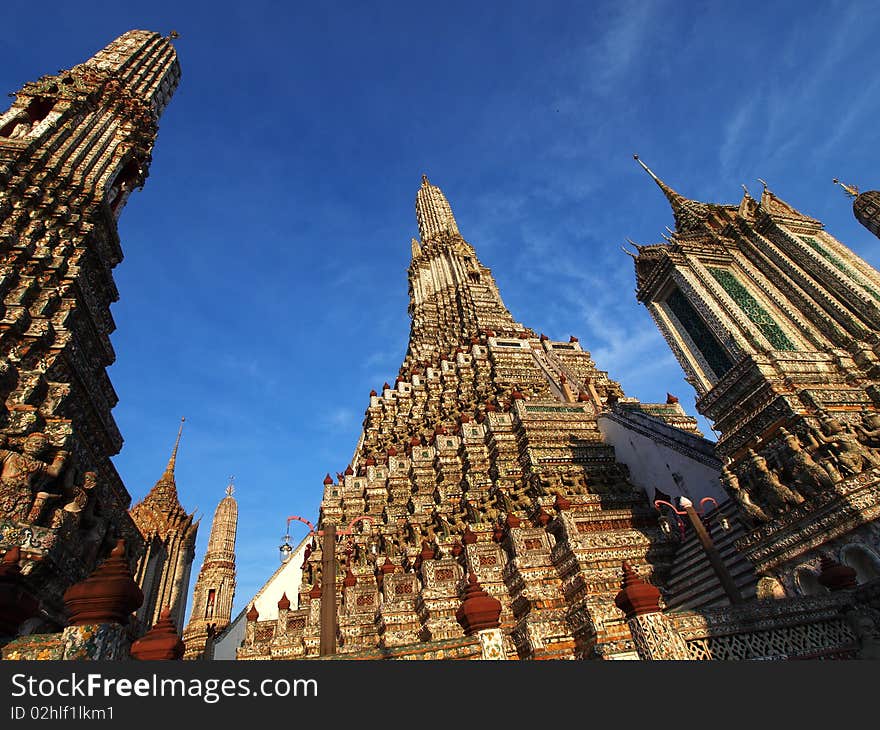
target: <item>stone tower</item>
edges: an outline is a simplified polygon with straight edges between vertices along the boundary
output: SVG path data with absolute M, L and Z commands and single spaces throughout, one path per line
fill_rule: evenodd
M 876 556 L 880 541 L 876 524 L 880 505 L 880 274 L 825 230 L 820 222 L 798 211 L 765 187 L 758 200 L 746 192 L 738 205 L 716 205 L 689 200 L 669 187 L 640 162 L 670 201 L 676 228 L 663 244 L 639 246 L 635 262 L 638 301 L 644 302 L 698 394 L 697 409 L 714 422 L 720 435 L 716 452 L 728 463 L 721 475 L 731 496 L 737 499 L 752 531 L 738 544 L 762 578 L 790 594 L 805 591 L 799 577 L 818 574 L 823 553 L 842 560 L 850 549 Z
M 111 270 L 123 259 L 116 222 L 134 189 L 145 184 L 159 118 L 178 83 L 181 71 L 171 42 L 156 33 L 136 30 L 125 33 L 84 63 L 24 85 L 9 110 L 0 115 L 0 388 L 0 429 L 2 465 L 0 476 L 0 550 L 20 544 L 28 581 L 41 598 L 46 619 L 60 621 L 60 596 L 69 584 L 86 576 L 109 549 L 109 537 L 122 536 L 134 554 L 142 550 L 142 540 L 127 511 L 131 499 L 110 459 L 121 448 L 122 439 L 110 411 L 118 400 L 105 369 L 115 360 L 110 338 L 115 326 L 109 308 L 118 297 Z
M 325 477 L 318 530 L 334 524 L 341 537 L 334 556 L 338 564 L 336 585 L 323 582 L 321 539 L 307 552 L 297 610 L 279 605 L 279 618 L 262 622 L 253 608 L 239 659 L 309 656 L 319 653 L 321 605 L 334 590 L 338 609 L 338 651 L 358 657 L 409 656 L 416 658 L 469 657 L 475 649 L 455 618 L 471 574 L 502 604 L 501 626 L 508 655 L 526 658 L 619 657 L 632 650 L 629 633 L 612 601 L 619 587 L 622 559 L 632 562 L 643 575 L 659 579 L 670 567 L 672 548 L 659 538 L 656 514 L 600 432 L 597 416 L 615 404 L 637 410 L 642 406 L 597 366 L 575 337 L 557 342 L 516 322 L 503 303 L 493 276 L 461 234 L 445 195 L 424 177 L 415 199 L 419 239 L 413 239 L 409 278 L 411 329 L 408 349 L 395 381 L 371 393 L 360 438 L 351 463 L 338 475 Z M 657 404 L 654 413 L 668 413 L 677 426 L 696 427 L 677 407 Z
M 175 467 L 183 424 L 183 418 L 169 461 L 163 474 L 143 500 L 132 508 L 131 516 L 144 538 L 145 549 L 138 562 L 135 577 L 144 594 L 144 601 L 137 613 L 143 629 L 148 629 L 157 621 L 163 609 L 169 608 L 171 618 L 177 627 L 183 626 L 191 568 L 195 555 L 195 543 L 198 526 L 193 514 L 188 514 L 179 501 L 175 478 Z
M 858 221 L 880 239 L 880 191 L 873 190 L 860 193 L 857 187 L 840 182 L 836 177 L 833 182 L 840 185 L 846 193 L 853 201 L 853 213 Z
M 235 547 L 238 513 L 237 503 L 233 495 L 234 489 L 231 482 L 226 489 L 226 495 L 219 503 L 215 511 L 206 553 L 194 588 L 192 610 L 190 619 L 183 633 L 183 639 L 186 646 L 184 659 L 196 659 L 204 657 L 209 639 L 224 629 L 230 622 L 236 584 L 235 569 Z

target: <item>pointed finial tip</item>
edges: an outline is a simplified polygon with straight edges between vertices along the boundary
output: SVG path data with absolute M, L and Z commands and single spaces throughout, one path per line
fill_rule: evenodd
M 170 40 L 174 40 L 180 38 L 180 34 L 175 30 L 171 30 L 168 37 Z
M 849 197 L 854 198 L 858 197 L 859 191 L 857 187 L 842 182 L 838 179 L 834 178 L 832 183 L 839 185 L 845 192 Z
M 421 178 L 423 187 L 424 186 L 426 186 L 430 184 L 428 178 L 426 174 L 422 174 Z

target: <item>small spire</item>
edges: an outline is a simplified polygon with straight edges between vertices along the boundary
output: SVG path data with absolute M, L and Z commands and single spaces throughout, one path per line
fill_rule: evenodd
M 173 476 L 174 474 L 176 463 L 176 459 L 182 432 L 183 425 L 185 421 L 185 417 L 182 417 L 181 420 L 178 433 L 176 439 L 168 464 L 165 471 L 166 474 Z
M 642 167 L 661 189 L 672 207 L 676 226 L 680 230 L 698 225 L 709 215 L 708 207 L 702 203 L 685 198 L 666 184 L 638 157 L 635 153 L 632 158 Z
M 838 179 L 834 178 L 832 183 L 839 185 L 845 192 L 850 198 L 856 198 L 859 194 L 859 189 L 855 186 L 849 185 L 842 182 Z
M 168 36 L 169 40 L 174 40 L 179 39 L 180 35 L 178 31 L 172 29 L 169 34 Z
M 426 187 L 430 185 L 427 175 L 423 174 L 421 177 L 423 187 Z
M 232 496 L 235 490 L 234 483 L 235 475 L 230 475 L 229 479 L 229 483 L 227 486 L 225 491 L 227 496 Z

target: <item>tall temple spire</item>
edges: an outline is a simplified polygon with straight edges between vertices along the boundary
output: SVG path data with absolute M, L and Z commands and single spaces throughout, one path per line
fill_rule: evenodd
M 490 270 L 481 264 L 474 249 L 460 234 L 449 203 L 442 191 L 423 175 L 415 204 L 421 242 L 412 240 L 412 261 L 409 269 L 412 323 L 409 353 L 414 360 L 437 360 L 438 356 L 450 354 L 456 347 L 469 344 L 471 338 L 483 331 L 504 332 L 513 335 L 524 330 L 513 319 L 503 303 Z
M 21 483 L 30 485 L 19 498 L 11 499 L 21 487 L 0 483 L 0 521 L 27 522 L 53 534 L 31 558 L 41 566 L 31 574 L 32 585 L 51 621 L 64 625 L 63 590 L 92 571 L 101 553 L 102 540 L 124 534 L 132 554 L 145 549 L 127 511 L 132 499 L 112 461 L 124 442 L 111 412 L 117 400 L 107 370 L 113 363 L 111 304 L 120 297 L 111 272 L 123 257 L 117 222 L 132 193 L 143 186 L 149 171 L 159 118 L 179 83 L 180 67 L 173 45 L 157 33 L 132 29 L 82 63 L 22 85 L 9 109 L 0 109 L 0 159 L 2 163 L 0 230 L 4 260 L 0 283 L 5 298 L 0 389 L 0 442 L 20 457 L 26 439 L 34 435 L 41 444 L 45 427 L 49 462 L 26 458 L 30 470 Z M 44 507 L 31 499 L 46 486 L 54 501 Z
M 655 182 L 664 194 L 672 207 L 674 217 L 678 231 L 683 232 L 698 227 L 709 216 L 709 208 L 706 204 L 686 198 L 670 187 L 653 172 L 640 158 L 637 153 L 632 157 L 648 174 Z
M 177 436 L 170 458 L 165 470 L 165 475 L 171 476 L 173 478 L 176 464 L 176 460 L 184 422 L 185 422 L 185 417 L 181 417 L 181 420 Z
M 416 213 L 421 241 L 425 242 L 442 234 L 460 235 L 458 228 L 449 203 L 439 187 L 430 184 L 426 175 L 422 175 L 422 183 L 416 197 Z
M 210 658 L 209 639 L 224 629 L 230 622 L 236 583 L 235 552 L 238 512 L 237 502 L 233 496 L 233 476 L 225 490 L 226 495 L 219 503 L 215 511 L 206 552 L 193 592 L 192 614 L 182 636 L 186 646 L 184 659 Z

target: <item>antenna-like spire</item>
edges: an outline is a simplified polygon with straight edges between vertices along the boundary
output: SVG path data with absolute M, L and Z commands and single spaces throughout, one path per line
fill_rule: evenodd
M 176 463 L 176 459 L 182 432 L 183 425 L 185 421 L 185 417 L 182 416 L 176 440 L 167 466 L 165 472 L 168 475 L 174 476 L 174 474 Z
M 234 485 L 235 475 L 230 475 L 229 479 L 229 483 L 226 488 L 226 496 L 232 496 L 235 490 Z
M 832 183 L 839 185 L 845 192 L 849 197 L 855 199 L 859 194 L 859 189 L 855 186 L 849 185 L 842 182 L 838 179 L 834 178 Z
M 632 158 L 642 167 L 661 189 L 672 207 L 676 225 L 679 231 L 699 225 L 709 214 L 709 210 L 705 204 L 688 199 L 681 195 L 666 184 L 638 157 L 635 153 Z

